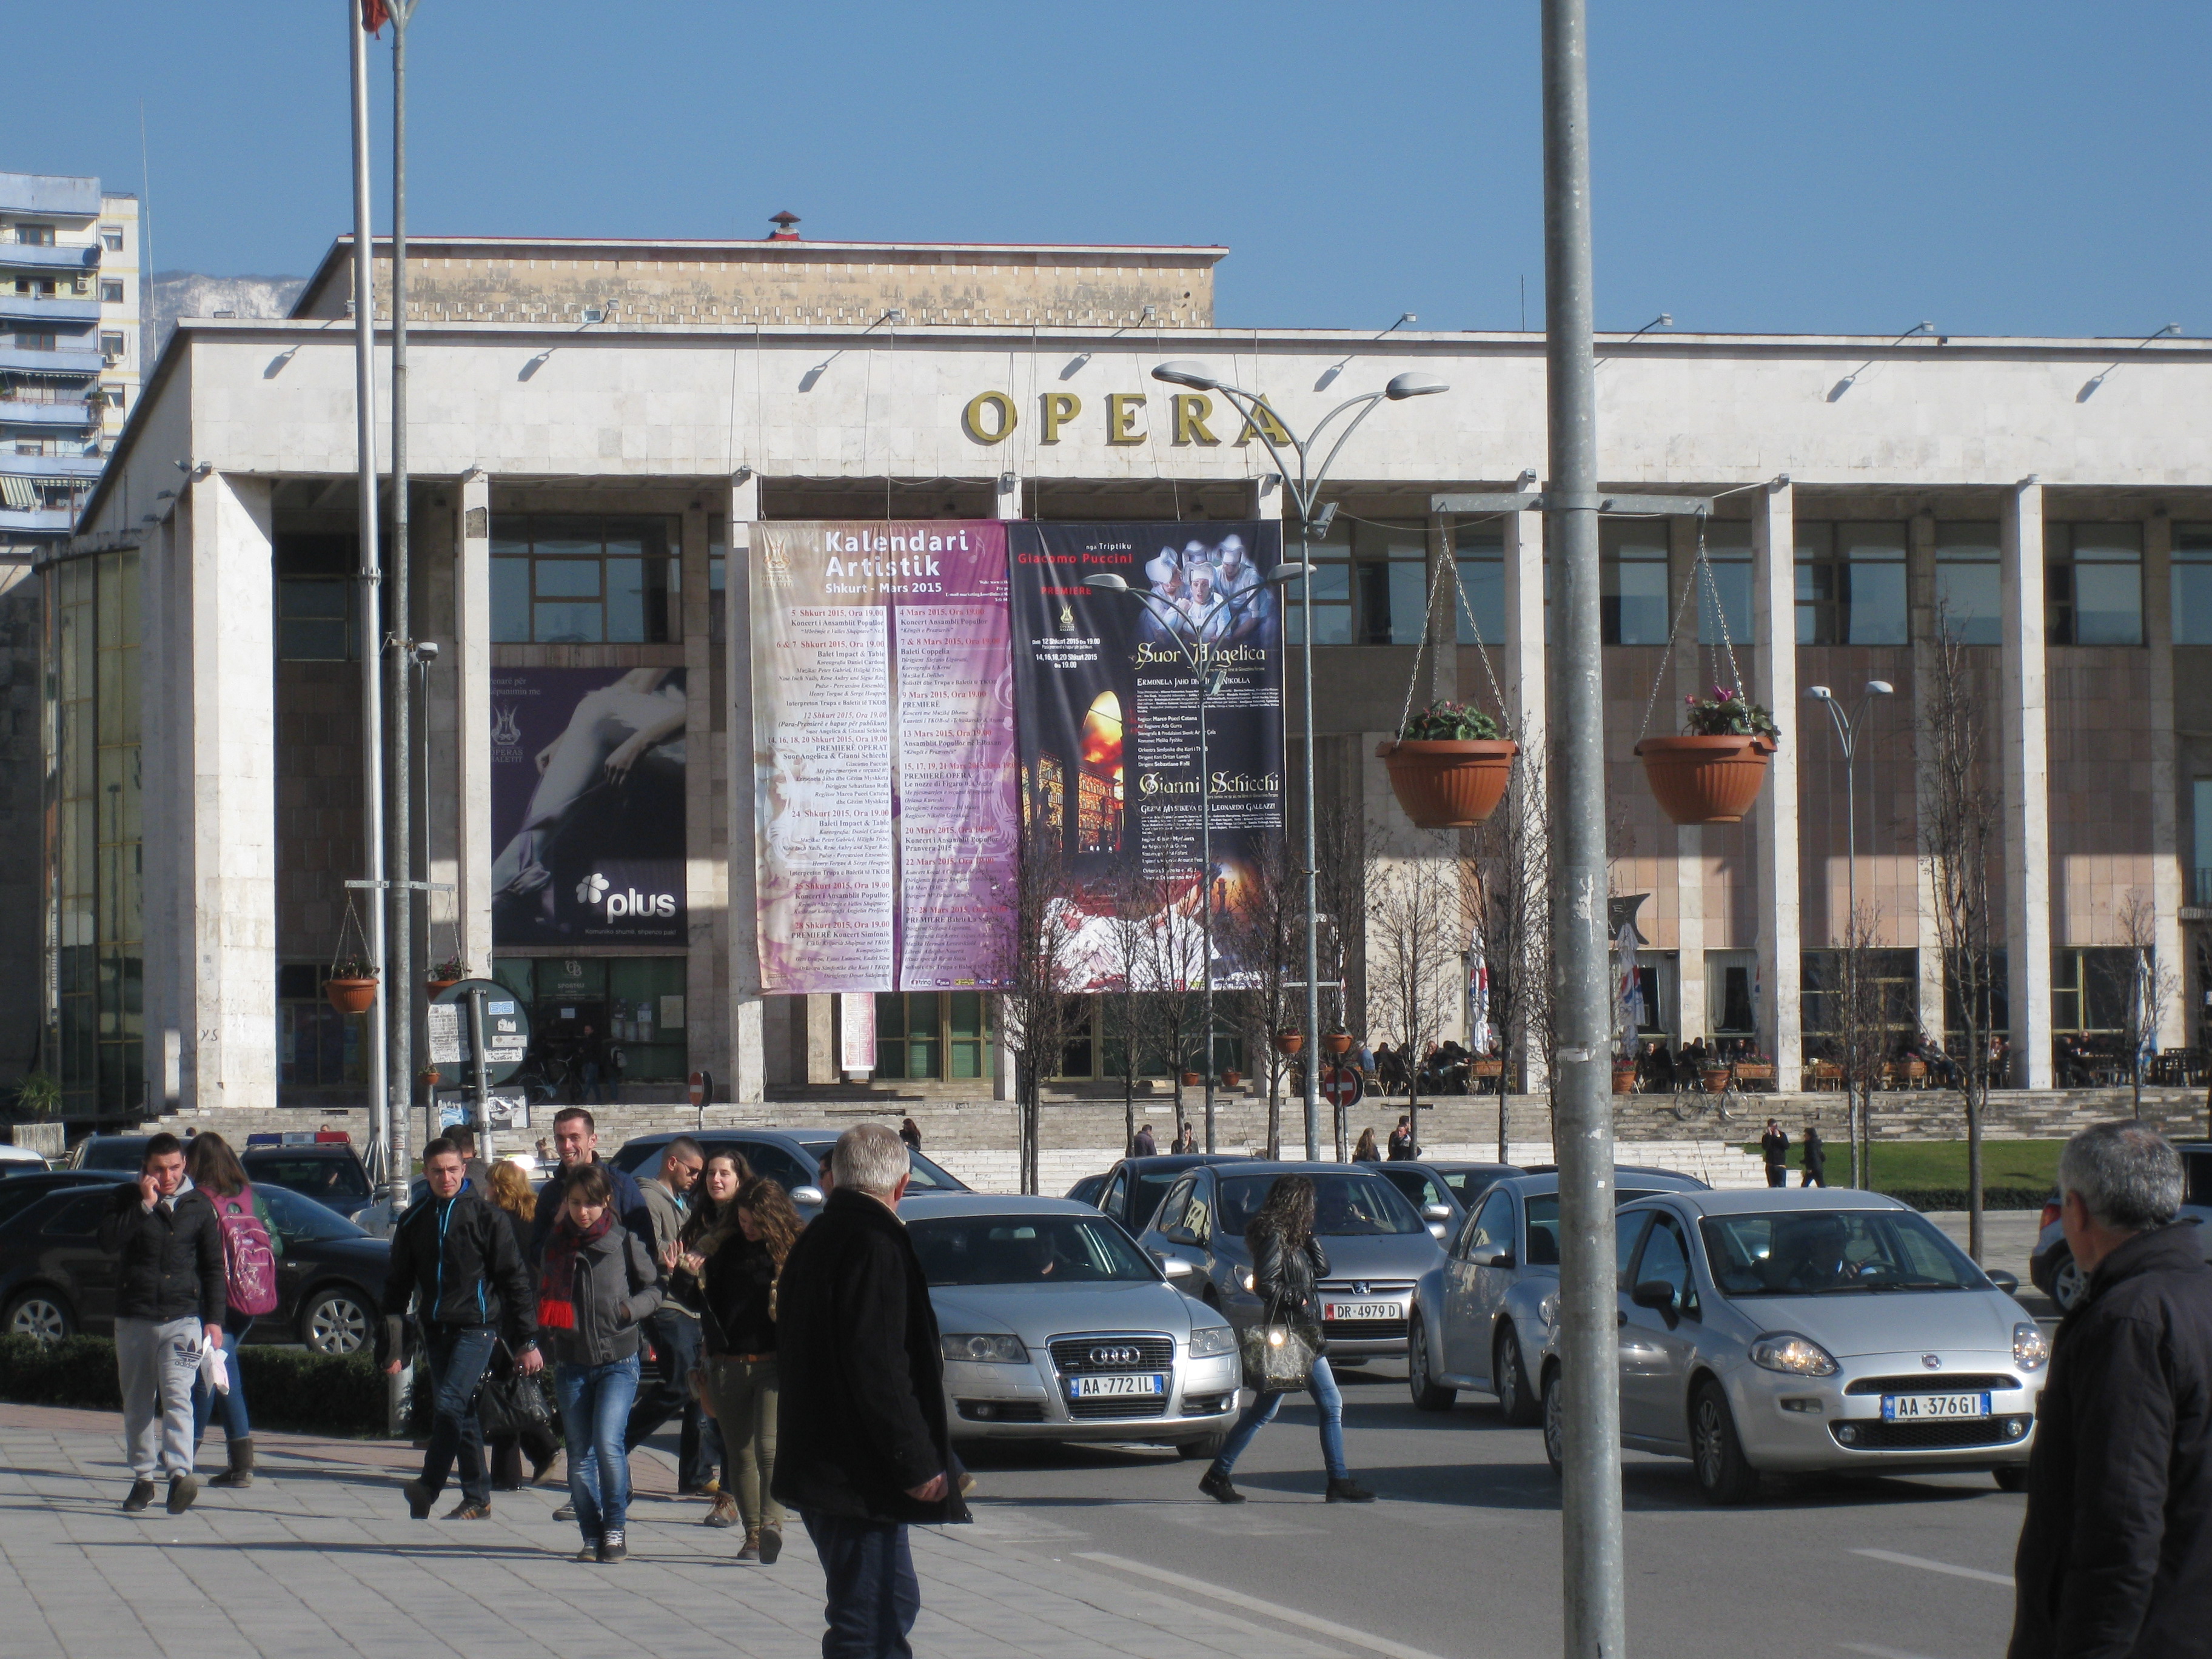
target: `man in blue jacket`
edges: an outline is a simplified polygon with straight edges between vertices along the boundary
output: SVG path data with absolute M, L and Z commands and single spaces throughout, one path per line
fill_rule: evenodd
M 610 1182 L 617 1218 L 626 1231 L 643 1240 L 650 1241 L 656 1236 L 652 1216 L 639 1182 L 629 1173 L 601 1161 L 598 1157 L 595 1118 L 586 1108 L 570 1106 L 556 1114 L 553 1140 L 559 1165 L 538 1197 L 532 1230 L 531 1265 L 533 1270 L 543 1259 L 545 1245 L 565 1200 L 566 1182 L 573 1170 L 586 1164 L 599 1164 Z
M 463 1154 L 452 1141 L 441 1137 L 426 1146 L 422 1160 L 430 1200 L 407 1211 L 392 1237 L 378 1346 L 386 1372 L 397 1375 L 404 1360 L 404 1319 L 411 1298 L 422 1331 L 434 1394 L 433 1424 L 422 1474 L 403 1487 L 412 1517 L 426 1519 L 458 1456 L 464 1499 L 446 1518 L 479 1519 L 489 1516 L 490 1476 L 473 1400 L 495 1345 L 502 1334 L 526 1374 L 536 1374 L 544 1364 L 535 1343 L 536 1304 L 531 1279 L 505 1217 L 466 1182 Z

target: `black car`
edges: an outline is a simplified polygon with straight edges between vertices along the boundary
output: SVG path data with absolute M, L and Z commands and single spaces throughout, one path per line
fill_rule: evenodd
M 366 1169 L 349 1145 L 339 1141 L 301 1145 L 246 1146 L 240 1157 L 246 1177 L 258 1189 L 274 1186 L 306 1196 L 349 1218 L 374 1201 L 375 1197 Z
M 153 1137 L 141 1134 L 94 1134 L 84 1137 L 70 1150 L 67 1166 L 72 1170 L 126 1171 L 135 1176 L 143 1167 L 146 1146 Z
M 0 1186 L 0 1331 L 50 1340 L 76 1333 L 100 1335 L 112 1333 L 117 1258 L 100 1247 L 97 1227 L 116 1186 L 132 1178 L 129 1173 L 78 1170 L 14 1179 Z M 316 1352 L 347 1355 L 372 1341 L 390 1248 L 319 1203 L 280 1188 L 258 1188 L 284 1249 L 278 1261 L 279 1308 L 257 1322 L 252 1340 L 301 1342 Z
M 1066 1195 L 1088 1202 L 1121 1222 L 1133 1235 L 1143 1232 L 1176 1177 L 1187 1170 L 1209 1164 L 1249 1161 L 1242 1154 L 1194 1153 L 1124 1158 L 1099 1176 L 1085 1178 L 1100 1183 L 1094 1193 L 1085 1194 L 1073 1189 Z
M 713 1128 L 689 1134 L 708 1156 L 728 1151 L 741 1154 L 753 1174 L 776 1181 L 790 1194 L 803 1213 L 811 1215 L 822 1200 L 818 1184 L 819 1162 L 834 1147 L 840 1131 L 826 1127 L 781 1128 L 749 1127 L 740 1129 Z M 678 1132 L 667 1132 L 636 1137 L 626 1141 L 608 1161 L 641 1180 L 656 1175 L 668 1144 L 679 1137 Z M 915 1194 L 969 1191 L 965 1184 L 917 1151 L 910 1153 L 910 1190 Z

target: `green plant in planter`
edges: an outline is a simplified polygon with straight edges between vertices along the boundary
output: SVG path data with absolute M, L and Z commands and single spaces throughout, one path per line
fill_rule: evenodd
M 327 978 L 337 981 L 376 979 L 379 975 L 375 965 L 364 957 L 341 957 L 333 963 Z
M 1411 715 L 1401 732 L 1401 741 L 1487 741 L 1501 739 L 1503 734 L 1496 720 L 1489 714 L 1470 704 L 1446 700 L 1436 702 Z
M 458 957 L 453 957 L 434 964 L 428 970 L 427 978 L 435 981 L 459 981 L 471 977 L 467 963 Z
M 1710 736 L 1735 735 L 1763 737 L 1778 744 L 1782 734 L 1770 711 L 1761 705 L 1740 697 L 1726 687 L 1716 685 L 1711 697 L 1701 697 L 1694 694 L 1686 696 L 1685 735 Z
M 42 1069 L 26 1073 L 18 1085 L 15 1101 L 16 1110 L 22 1117 L 44 1120 L 58 1115 L 62 1109 L 62 1090 L 58 1079 Z

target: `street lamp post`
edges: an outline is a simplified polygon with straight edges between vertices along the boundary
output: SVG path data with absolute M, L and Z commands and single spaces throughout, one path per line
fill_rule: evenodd
M 1443 392 L 1449 386 L 1432 375 L 1410 371 L 1395 376 L 1382 390 L 1347 399 L 1321 417 L 1301 441 L 1259 395 L 1220 380 L 1198 361 L 1173 360 L 1154 367 L 1152 377 L 1168 384 L 1222 393 L 1239 410 L 1275 460 L 1298 513 L 1300 561 L 1278 568 L 1305 576 L 1310 571 L 1311 536 L 1324 530 L 1334 509 L 1316 515 L 1316 495 L 1345 444 L 1378 403 Z M 1319 1158 L 1318 1117 L 1319 985 L 1316 762 L 1311 584 L 1309 580 L 1302 587 L 1301 609 L 1304 674 L 1302 696 L 1306 752 L 1304 771 L 1305 1019 L 1304 1112 L 1306 1159 Z M 1310 465 L 1312 450 L 1337 416 L 1357 410 L 1316 468 Z M 1293 468 L 1274 435 L 1277 430 L 1297 462 Z
M 1171 608 L 1164 616 L 1156 607 L 1156 595 L 1131 588 L 1120 575 L 1106 572 L 1085 578 L 1085 585 L 1102 592 L 1121 593 L 1140 603 L 1162 623 L 1191 667 L 1198 698 L 1200 802 L 1201 811 L 1200 878 L 1201 882 L 1202 1014 L 1205 1034 L 1204 1111 L 1206 1152 L 1217 1151 L 1215 1090 L 1216 1074 L 1213 1005 L 1212 895 L 1215 877 L 1211 853 L 1209 710 L 1211 699 L 1218 692 L 1227 671 L 1218 665 L 1209 668 L 1204 659 L 1205 633 L 1218 619 L 1232 620 L 1257 591 L 1222 599 L 1190 623 L 1192 639 L 1186 642 L 1176 623 L 1182 619 Z M 1304 564 L 1281 564 L 1264 580 L 1276 588 L 1307 574 Z
M 1847 896 L 1846 948 L 1849 954 L 1852 994 L 1856 995 L 1860 967 L 1856 921 L 1856 799 L 1855 779 L 1856 741 L 1858 725 L 1865 719 L 1875 697 L 1893 695 L 1893 686 L 1887 681 L 1869 680 L 1855 711 L 1846 712 L 1827 685 L 1808 686 L 1804 696 L 1826 707 L 1837 733 L 1845 767 L 1847 797 Z M 1854 1187 L 1862 1185 L 1859 1107 L 1856 1091 L 1847 1108 L 1847 1120 L 1852 1136 L 1851 1160 Z

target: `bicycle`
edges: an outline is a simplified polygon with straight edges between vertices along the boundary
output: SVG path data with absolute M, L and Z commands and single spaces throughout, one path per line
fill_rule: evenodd
M 1743 1115 L 1746 1103 L 1736 1085 L 1736 1066 L 1733 1060 L 1727 1065 L 1723 1089 L 1717 1094 L 1706 1092 L 1701 1087 L 1697 1092 L 1686 1095 L 1678 1091 L 1674 1096 L 1669 1108 L 1677 1121 L 1688 1121 L 1701 1118 L 1711 1109 L 1717 1121 L 1723 1124 L 1736 1121 Z

